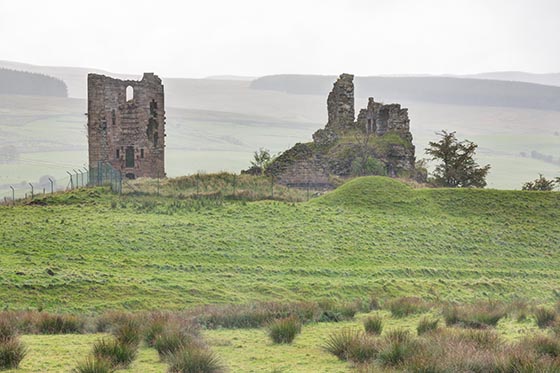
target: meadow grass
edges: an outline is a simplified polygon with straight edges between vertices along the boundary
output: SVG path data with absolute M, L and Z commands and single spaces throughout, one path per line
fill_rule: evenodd
M 54 311 L 87 311 L 191 308 L 203 304 L 244 304 L 256 301 L 286 301 L 334 299 L 349 301 L 374 294 L 381 299 L 414 294 L 429 300 L 471 301 L 475 299 L 505 299 L 522 298 L 551 302 L 559 298 L 560 258 L 555 254 L 559 237 L 560 193 L 482 190 L 412 189 L 400 182 L 384 178 L 371 177 L 353 180 L 334 191 L 305 203 L 287 203 L 274 201 L 248 202 L 228 201 L 195 205 L 169 198 L 146 196 L 114 196 L 101 189 L 82 190 L 47 198 L 44 205 L 0 207 L 0 241 L 2 266 L 0 270 L 0 307 L 7 309 L 42 309 Z

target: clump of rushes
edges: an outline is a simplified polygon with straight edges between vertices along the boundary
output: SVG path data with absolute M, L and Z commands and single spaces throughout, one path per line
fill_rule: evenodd
M 383 341 L 383 345 L 378 354 L 378 359 L 382 366 L 396 366 L 402 364 L 409 358 L 414 355 L 417 345 L 416 341 L 413 338 L 408 330 L 396 329 L 388 332 L 385 336 Z
M 270 323 L 268 327 L 268 333 L 273 342 L 279 344 L 290 344 L 301 331 L 301 323 L 296 317 L 290 317 L 286 318 L 276 320 Z
M 19 340 L 15 326 L 11 322 L 6 319 L 0 319 L 0 370 L 17 368 L 27 353 L 27 349 L 23 343 Z
M 184 332 L 179 327 L 170 327 L 168 326 L 156 337 L 153 345 L 162 360 L 185 348 L 197 345 L 196 339 L 194 336 Z
M 74 315 L 60 314 L 56 314 L 42 313 L 39 317 L 37 328 L 41 334 L 64 334 L 79 333 L 83 332 L 84 326 L 84 320 Z
M 374 315 L 374 316 L 369 317 L 364 320 L 364 328 L 367 334 L 380 335 L 383 329 L 383 322 L 382 318 L 378 315 Z
M 341 360 L 348 360 L 353 347 L 361 337 L 362 333 L 356 330 L 350 329 L 343 329 L 331 334 L 327 337 L 326 341 L 323 347 L 326 351 L 336 356 Z
M 424 312 L 429 309 L 429 305 L 425 301 L 420 298 L 416 297 L 401 297 L 393 300 L 389 302 L 389 309 L 393 317 L 402 318 L 410 315 Z
M 99 359 L 91 357 L 87 357 L 83 362 L 78 363 L 77 367 L 73 369 L 72 373 L 111 373 L 115 372 L 115 368 L 114 368 L 109 360 L 103 359 Z
M 469 328 L 482 328 L 492 326 L 496 326 L 500 319 L 501 319 L 507 315 L 507 309 L 503 304 L 489 301 L 491 302 L 480 302 L 469 305 L 457 306 L 457 305 L 445 307 L 443 311 L 443 315 L 447 325 L 457 325 Z
M 136 357 L 138 346 L 123 343 L 115 339 L 101 339 L 94 344 L 93 349 L 93 356 L 98 360 L 108 360 L 113 368 L 125 368 L 129 366 Z
M 543 307 L 539 307 L 535 309 L 534 314 L 537 324 L 539 328 L 545 328 L 552 325 L 555 322 L 556 318 L 556 314 L 555 310 L 549 308 Z
M 184 348 L 176 352 L 168 357 L 168 362 L 169 366 L 168 371 L 170 373 L 218 373 L 223 372 L 224 369 L 219 359 L 212 351 L 205 348 L 192 346 L 189 348 Z
M 419 321 L 419 322 L 417 326 L 417 331 L 418 335 L 421 335 L 427 332 L 429 332 L 433 331 L 437 329 L 439 323 L 439 319 L 435 318 L 431 318 L 427 316 L 423 316 Z
M 115 336 L 116 340 L 123 344 L 127 344 L 134 347 L 138 347 L 141 337 L 141 330 L 140 323 L 136 320 L 131 318 L 127 320 L 116 326 L 113 332 L 114 337 Z
M 165 330 L 167 321 L 162 317 L 158 317 L 151 319 L 144 332 L 144 340 L 149 347 L 154 347 L 155 342 L 158 336 L 162 334 Z

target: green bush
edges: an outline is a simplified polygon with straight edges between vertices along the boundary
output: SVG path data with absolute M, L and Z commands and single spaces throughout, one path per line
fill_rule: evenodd
M 219 359 L 212 351 L 198 347 L 191 348 L 185 348 L 178 351 L 171 355 L 168 359 L 169 366 L 168 371 L 170 373 L 218 373 L 224 370 L 222 365 Z
M 14 337 L 0 342 L 0 370 L 7 369 L 14 369 L 18 367 L 20 363 L 27 354 L 27 349 L 23 343 L 19 341 L 18 337 Z
M 377 315 L 366 318 L 364 321 L 364 328 L 367 333 L 370 334 L 380 335 L 383 329 L 383 321 L 381 317 Z
M 556 311 L 552 309 L 544 307 L 537 307 L 534 312 L 534 316 L 536 320 L 536 322 L 539 328 L 545 328 L 553 324 L 556 319 Z
M 93 349 L 93 354 L 96 359 L 101 360 L 108 360 L 113 367 L 124 368 L 128 367 L 137 356 L 138 347 L 130 344 L 122 343 L 115 339 L 101 339 L 94 344 Z
M 432 318 L 425 316 L 420 319 L 418 324 L 417 327 L 417 331 L 418 335 L 424 334 L 424 333 L 433 331 L 437 329 L 439 323 L 439 319 L 435 318 Z
M 298 333 L 299 334 L 301 331 L 301 322 L 294 317 L 285 318 L 276 320 L 270 323 L 268 327 L 268 333 L 270 337 L 274 343 L 281 344 L 285 343 L 287 344 L 292 343 Z
M 98 359 L 91 357 L 87 357 L 83 362 L 78 363 L 77 367 L 73 369 L 72 373 L 111 373 L 115 371 L 110 361 L 105 359 Z

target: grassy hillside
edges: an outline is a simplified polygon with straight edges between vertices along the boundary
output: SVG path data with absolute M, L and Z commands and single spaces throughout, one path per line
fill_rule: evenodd
M 100 190 L 84 190 L 47 199 L 46 206 L 0 207 L 1 234 L 0 307 L 13 308 L 41 307 L 52 310 L 76 310 L 180 308 L 209 303 L 244 303 L 256 300 L 350 299 L 375 293 L 384 296 L 412 294 L 451 300 L 470 300 L 489 297 L 507 299 L 519 296 L 550 301 L 560 297 L 557 244 L 560 237 L 560 193 L 483 190 L 412 189 L 395 180 L 372 177 L 355 180 L 328 194 L 307 203 L 293 204 L 274 202 L 203 204 L 182 200 L 148 197 L 119 197 L 105 194 Z

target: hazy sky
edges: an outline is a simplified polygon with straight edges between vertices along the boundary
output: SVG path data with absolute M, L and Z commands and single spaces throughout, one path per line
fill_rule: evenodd
M 362 75 L 406 73 L 473 73 L 487 71 L 519 70 L 535 72 L 560 72 L 560 0 L 336 0 L 202 0 L 190 1 L 96 0 L 87 2 L 76 0 L 0 0 L 0 59 L 37 64 L 94 67 L 116 72 L 137 73 L 152 71 L 167 77 L 202 77 L 210 75 L 225 74 L 257 76 L 278 73 L 336 74 L 346 72 Z

